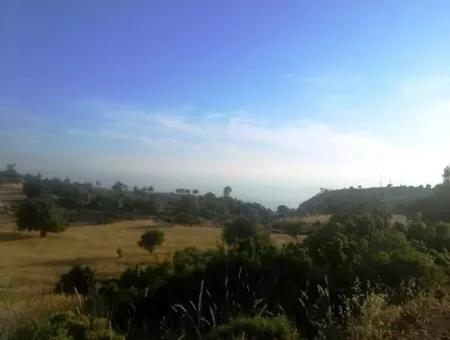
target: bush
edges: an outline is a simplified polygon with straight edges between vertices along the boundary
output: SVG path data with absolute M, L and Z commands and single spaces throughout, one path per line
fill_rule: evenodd
M 181 212 L 182 213 L 178 213 L 175 218 L 175 223 L 187 225 L 192 226 L 190 225 L 198 224 L 199 222 L 198 218 L 192 214 Z
M 242 317 L 231 320 L 229 324 L 222 325 L 213 330 L 208 337 L 210 339 L 238 339 L 273 340 L 294 340 L 299 339 L 299 335 L 295 327 L 294 328 L 285 317 L 276 317 Z
M 257 242 L 261 241 L 263 243 L 270 243 L 269 235 L 268 232 L 258 227 L 256 223 L 249 219 L 243 218 L 239 218 L 227 224 L 223 230 L 222 235 L 223 240 L 230 246 L 238 247 L 239 248 L 247 247 L 248 244 Z
M 158 230 L 147 230 L 142 236 L 141 234 L 141 239 L 138 243 L 139 246 L 145 249 L 152 254 L 155 248 L 163 243 L 164 239 L 164 234 L 162 231 Z
M 83 268 L 79 265 L 75 265 L 68 273 L 62 275 L 60 280 L 55 287 L 55 291 L 58 293 L 74 294 L 76 292 L 83 295 L 87 295 L 93 286 L 94 280 L 94 272 L 87 266 Z
M 107 320 L 98 318 L 89 318 L 85 316 L 75 314 L 71 312 L 52 314 L 47 317 L 36 321 L 34 320 L 28 322 L 17 330 L 11 339 L 14 340 L 62 340 L 119 340 L 124 338 L 115 333 L 110 327 Z
M 143 268 L 135 267 L 131 267 L 125 270 L 121 275 L 118 281 L 119 288 L 130 288 L 132 287 L 142 289 L 148 289 L 153 290 L 159 287 L 166 280 L 169 275 L 170 270 L 170 266 L 166 263 L 160 263 Z
M 212 258 L 212 252 L 208 252 L 200 250 L 194 247 L 189 247 L 182 250 L 176 251 L 173 257 L 173 269 L 176 274 L 187 273 L 195 271 L 203 271 L 206 269 L 208 261 Z

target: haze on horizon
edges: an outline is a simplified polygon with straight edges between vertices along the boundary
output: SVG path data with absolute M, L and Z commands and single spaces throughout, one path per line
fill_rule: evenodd
M 41 172 L 46 175 L 110 183 L 117 178 L 131 185 L 152 185 L 162 190 L 186 187 L 219 193 L 225 185 L 231 185 L 235 196 L 262 202 L 271 206 L 286 203 L 293 207 L 323 187 L 378 186 L 382 175 L 385 183 L 414 185 L 439 183 L 442 168 L 450 162 L 450 20 L 450 2 L 446 1 L 329 1 L 183 1 L 104 1 L 76 2 L 3 0 L 0 6 L 0 166 L 16 162 L 20 172 Z

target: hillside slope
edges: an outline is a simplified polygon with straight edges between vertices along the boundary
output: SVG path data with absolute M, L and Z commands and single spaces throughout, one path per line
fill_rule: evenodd
M 392 213 L 403 214 L 408 212 L 412 203 L 429 196 L 434 190 L 430 187 L 411 187 L 401 186 L 399 187 L 390 187 L 359 189 L 353 188 L 337 190 L 327 190 L 320 193 L 299 205 L 298 212 L 301 214 L 357 214 L 369 212 L 375 209 L 380 208 L 386 209 Z

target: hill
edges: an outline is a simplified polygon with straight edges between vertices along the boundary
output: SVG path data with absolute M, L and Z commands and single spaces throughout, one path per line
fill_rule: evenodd
M 352 188 L 337 190 L 323 190 L 315 196 L 300 204 L 297 210 L 298 214 L 356 214 L 367 213 L 381 208 L 395 214 L 404 214 L 412 212 L 410 208 L 412 204 L 429 196 L 434 192 L 430 185 L 425 187 L 399 186 L 397 187 L 363 188 Z

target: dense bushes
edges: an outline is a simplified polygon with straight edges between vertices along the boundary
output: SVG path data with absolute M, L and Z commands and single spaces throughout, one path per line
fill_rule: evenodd
M 296 328 L 292 326 L 286 318 L 278 316 L 280 317 L 255 317 L 251 318 L 245 317 L 240 317 L 232 320 L 227 324 L 222 325 L 216 328 L 209 334 L 208 339 L 241 339 L 274 340 L 296 340 L 300 339 Z
M 75 314 L 70 312 L 51 315 L 43 319 L 30 321 L 18 329 L 11 339 L 14 340 L 69 340 L 121 340 L 124 338 L 116 334 L 105 319 L 95 318 L 89 318 L 85 316 Z
M 106 304 L 114 326 L 132 338 L 144 337 L 148 338 L 175 337 L 197 338 L 209 336 L 224 337 L 240 336 L 242 331 L 251 339 L 257 333 L 276 335 L 286 340 L 297 328 L 304 338 L 324 337 L 343 334 L 346 320 L 358 315 L 369 294 L 385 294 L 388 301 L 399 301 L 404 298 L 401 292 L 411 281 L 415 290 L 428 289 L 444 280 L 449 261 L 446 249 L 430 248 L 437 240 L 427 238 L 428 233 L 417 233 L 412 225 L 408 226 L 391 225 L 389 216 L 381 211 L 372 215 L 358 216 L 343 215 L 336 216 L 309 236 L 303 244 L 295 242 L 276 248 L 254 223 L 245 219 L 239 219 L 227 225 L 223 231 L 225 244 L 214 250 L 206 251 L 190 248 L 175 253 L 171 262 L 142 268 L 131 268 L 124 272 L 119 279 L 97 284 L 97 295 L 91 293 L 90 298 L 94 302 L 99 299 Z M 446 236 L 446 228 L 425 224 L 425 230 L 433 230 L 435 235 Z M 282 315 L 291 321 L 294 329 L 288 328 L 281 319 L 271 318 L 275 315 Z M 425 237 L 426 242 L 416 237 Z
M 68 273 L 62 275 L 60 281 L 56 284 L 55 291 L 61 293 L 71 294 L 78 293 L 83 295 L 87 295 L 92 288 L 94 283 L 94 274 L 92 270 L 88 266 L 84 267 L 84 268 L 76 264 Z

